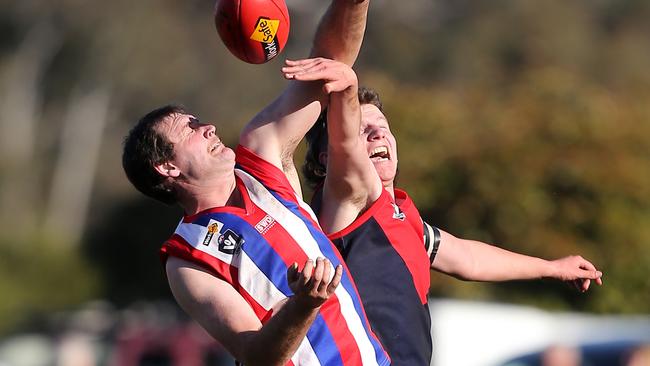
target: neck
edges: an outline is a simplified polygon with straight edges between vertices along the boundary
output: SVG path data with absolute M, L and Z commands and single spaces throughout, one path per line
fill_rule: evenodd
M 244 205 L 241 194 L 237 188 L 234 174 L 216 184 L 206 185 L 197 185 L 183 184 L 181 188 L 182 193 L 180 203 L 186 215 L 192 215 L 208 209 L 226 206 L 232 206 L 243 207 Z
M 394 181 L 392 180 L 388 181 L 382 181 L 383 186 L 390 194 L 393 199 L 395 198 L 394 189 Z

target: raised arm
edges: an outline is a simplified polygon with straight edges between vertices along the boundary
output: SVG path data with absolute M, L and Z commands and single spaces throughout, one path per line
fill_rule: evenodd
M 297 350 L 316 316 L 321 305 L 333 294 L 341 279 L 342 267 L 338 265 L 332 277 L 330 261 L 319 258 L 315 263 L 308 261 L 301 272 L 294 266 L 287 273 L 291 289 L 294 293 L 269 320 L 266 324 L 262 325 L 249 305 L 244 299 L 231 285 L 207 272 L 200 266 L 175 257 L 170 257 L 167 262 L 166 269 L 171 290 L 181 307 L 203 327 L 236 358 L 247 366 L 264 365 L 285 365 Z
M 581 292 L 587 291 L 590 285 L 591 280 L 595 280 L 597 284 L 602 285 L 601 272 L 590 262 L 580 256 L 570 256 L 551 261 L 536 257 L 529 256 L 509 251 L 492 245 L 477 241 L 458 238 L 440 229 L 440 244 L 430 268 L 463 280 L 478 281 L 500 281 L 551 278 L 568 282 Z
M 240 137 L 240 143 L 283 170 L 288 177 L 295 191 L 300 193 L 300 187 L 293 161 L 293 154 L 298 144 L 315 121 L 326 104 L 327 100 L 320 81 L 306 82 L 291 81 L 283 93 L 252 120 L 243 131 Z M 360 49 L 365 29 L 369 0 L 333 0 L 321 21 L 316 33 L 311 55 L 336 59 L 350 65 L 355 61 Z
M 329 97 L 329 105 L 327 113 L 328 127 L 327 173 L 323 189 L 323 201 L 319 210 L 319 221 L 325 232 L 336 232 L 346 227 L 357 218 L 360 213 L 380 196 L 382 188 L 382 184 L 370 159 L 360 135 L 361 121 L 361 111 L 358 95 L 358 79 L 351 67 L 341 62 L 322 58 L 316 58 L 289 62 L 283 70 L 287 78 L 305 81 L 322 80 L 324 84 L 323 88 Z

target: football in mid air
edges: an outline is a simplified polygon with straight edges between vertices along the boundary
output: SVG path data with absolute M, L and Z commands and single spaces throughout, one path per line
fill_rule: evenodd
M 290 26 L 290 20 L 288 10 L 284 0 L 217 0 L 215 4 L 214 20 L 219 36 L 231 53 L 245 62 L 253 64 L 259 64 L 267 62 L 274 58 L 283 50 L 288 38 Z

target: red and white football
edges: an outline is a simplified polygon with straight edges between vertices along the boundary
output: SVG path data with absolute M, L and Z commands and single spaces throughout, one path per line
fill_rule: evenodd
M 275 57 L 283 50 L 288 38 L 290 26 L 290 20 L 288 10 L 284 0 L 216 0 L 214 18 L 218 34 L 230 52 L 243 61 L 254 64 L 259 64 L 267 62 Z

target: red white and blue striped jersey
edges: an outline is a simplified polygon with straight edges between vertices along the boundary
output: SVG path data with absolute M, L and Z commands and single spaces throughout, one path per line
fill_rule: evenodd
M 275 305 L 292 295 L 286 276 L 287 268 L 295 262 L 302 265 L 309 258 L 324 257 L 329 259 L 335 267 L 340 263 L 345 267 L 340 285 L 333 295 L 320 309 L 316 318 L 289 364 L 298 366 L 325 365 L 329 366 L 390 365 L 390 360 L 370 328 L 355 285 L 346 266 L 337 250 L 320 228 L 311 209 L 296 194 L 282 171 L 244 147 L 239 145 L 236 150 L 236 183 L 245 203 L 245 208 L 227 206 L 209 209 L 182 219 L 171 238 L 160 248 L 163 261 L 170 255 L 200 264 L 216 276 L 230 283 L 248 303 L 264 324 L 271 316 Z

